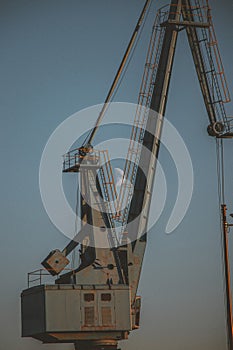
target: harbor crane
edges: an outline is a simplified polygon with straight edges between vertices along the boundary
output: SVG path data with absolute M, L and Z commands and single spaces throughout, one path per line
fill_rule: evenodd
M 223 140 L 233 137 L 231 119 L 227 116 L 225 105 L 230 99 L 224 71 L 219 51 L 208 0 L 171 0 L 171 4 L 163 7 L 157 12 L 153 26 L 147 54 L 134 122 L 132 129 L 127 159 L 124 168 L 124 176 L 134 187 L 129 187 L 126 181 L 122 181 L 119 193 L 117 193 L 112 169 L 107 150 L 98 150 L 93 147 L 93 140 L 109 105 L 144 21 L 151 1 L 147 0 L 144 6 L 116 75 L 95 125 L 83 144 L 74 150 L 69 151 L 64 157 L 63 172 L 78 174 L 80 183 L 80 214 L 82 225 L 76 236 L 62 251 L 55 249 L 41 262 L 45 271 L 56 277 L 55 284 L 40 284 L 36 286 L 30 286 L 22 292 L 22 336 L 36 339 L 45 343 L 73 343 L 76 350 L 116 350 L 120 341 L 128 338 L 130 332 L 139 328 L 141 300 L 137 293 L 147 240 L 147 229 L 151 198 L 160 144 L 160 140 L 167 102 L 177 40 L 180 31 L 186 32 L 209 121 L 207 129 L 208 135 L 215 138 L 220 150 Z M 232 337 L 232 321 L 227 232 L 226 204 L 222 202 L 222 220 L 224 247 L 227 307 L 227 317 L 229 350 L 233 350 Z M 78 247 L 80 257 L 80 264 L 72 270 L 66 270 L 69 263 L 68 255 Z M 100 238 L 105 243 L 100 248 L 97 242 Z

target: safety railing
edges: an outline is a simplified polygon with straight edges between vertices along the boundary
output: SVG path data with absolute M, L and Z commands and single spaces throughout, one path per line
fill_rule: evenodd
M 181 12 L 184 10 L 189 13 L 192 14 L 193 20 L 194 22 L 198 22 L 207 23 L 209 22 L 210 15 L 208 1 L 204 0 L 200 0 L 198 4 L 194 4 L 190 1 L 187 1 L 187 3 L 183 3 L 182 5 L 174 3 L 165 5 L 159 9 L 160 21 L 161 24 L 168 20 L 168 17 L 171 16 L 181 15 Z
M 50 275 L 49 270 L 41 268 L 28 273 L 27 276 L 27 282 L 28 288 L 29 288 L 43 284 L 45 283 L 43 282 L 54 281 L 54 278 L 58 276 L 52 277 L 51 274 Z M 62 271 L 73 272 L 75 275 L 75 271 L 74 270 L 69 268 L 66 268 Z
M 83 148 L 79 148 L 72 150 L 64 155 L 63 156 L 63 172 L 74 172 L 79 171 L 80 164 L 85 165 L 91 164 L 90 165 L 98 164 L 100 157 L 100 151 L 91 149 L 89 149 L 82 147 Z

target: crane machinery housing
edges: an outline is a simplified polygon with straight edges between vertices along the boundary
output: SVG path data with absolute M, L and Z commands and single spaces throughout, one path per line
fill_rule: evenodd
M 151 197 L 160 145 L 160 140 L 165 113 L 177 39 L 180 31 L 186 31 L 187 36 L 209 121 L 208 134 L 216 139 L 221 147 L 222 140 L 233 137 L 231 121 L 226 112 L 225 105 L 230 99 L 223 67 L 217 43 L 208 0 L 171 0 L 171 4 L 163 7 L 157 12 L 153 26 L 133 125 L 127 159 L 124 169 L 124 176 L 133 186 L 133 190 L 128 188 L 126 181 L 122 182 L 119 194 L 117 194 L 112 169 L 107 150 L 95 150 L 92 145 L 96 132 L 107 109 L 133 47 L 151 0 L 147 0 L 144 6 L 121 63 L 96 123 L 85 143 L 78 148 L 70 151 L 64 156 L 63 173 L 78 173 L 80 180 L 80 212 L 82 226 L 76 237 L 61 251 L 57 249 L 52 251 L 42 262 L 44 269 L 39 271 L 42 276 L 44 270 L 57 277 L 55 284 L 41 284 L 25 289 L 22 293 L 22 336 L 36 339 L 46 343 L 74 343 L 77 350 L 117 350 L 119 340 L 127 339 L 130 332 L 139 328 L 141 299 L 137 292 L 147 241 L 147 228 Z M 226 206 L 222 203 L 226 284 L 229 350 L 233 350 L 232 343 L 232 325 L 227 238 Z M 80 265 L 67 272 L 66 267 L 69 263 L 67 256 L 79 245 Z M 100 236 L 107 245 L 103 248 L 98 247 L 97 242 Z

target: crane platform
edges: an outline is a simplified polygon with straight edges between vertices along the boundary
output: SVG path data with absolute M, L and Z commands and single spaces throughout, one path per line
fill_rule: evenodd
M 32 337 L 46 343 L 68 342 L 72 343 L 79 340 L 95 340 L 104 339 L 116 341 L 127 338 L 129 332 L 133 329 L 138 328 L 140 305 L 138 300 L 136 307 L 131 309 L 130 304 L 130 290 L 129 286 L 123 285 L 102 285 L 54 284 L 52 285 L 41 285 L 32 287 L 25 290 L 21 293 L 22 315 L 22 335 L 25 337 Z

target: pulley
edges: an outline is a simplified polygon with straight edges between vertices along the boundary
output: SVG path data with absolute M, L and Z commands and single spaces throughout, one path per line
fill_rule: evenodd
M 209 125 L 207 129 L 208 134 L 211 136 L 218 136 L 222 134 L 224 132 L 225 128 L 224 124 L 221 122 L 216 122 L 214 123 Z

